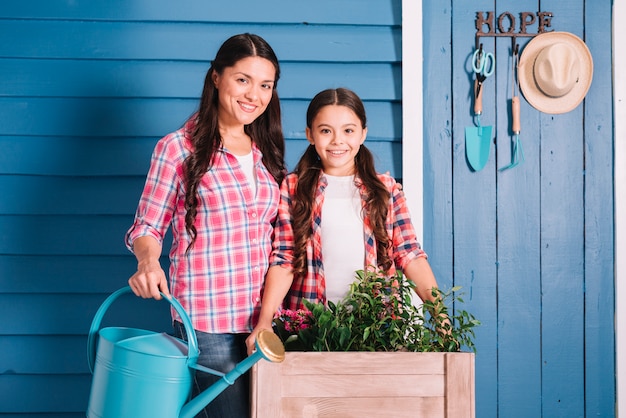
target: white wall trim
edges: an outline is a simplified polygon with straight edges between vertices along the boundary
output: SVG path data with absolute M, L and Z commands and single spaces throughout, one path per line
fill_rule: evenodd
M 423 241 L 423 89 L 422 85 L 423 71 L 422 24 L 422 0 L 402 0 L 402 113 L 403 121 L 402 144 L 402 169 L 403 185 L 412 219 L 418 239 L 423 246 L 428 247 Z
M 617 417 L 626 418 L 626 329 L 626 284 L 626 259 L 624 255 L 626 248 L 626 122 L 626 69 L 626 53 L 623 52 L 623 48 L 617 49 L 618 44 L 621 48 L 626 40 L 626 25 L 617 23 L 626 21 L 626 4 L 622 1 L 614 1 L 613 6 L 613 63 L 614 91 L 613 95 L 614 105 L 614 192 L 614 211 L 615 239 L 614 248 L 615 270 L 615 327 L 616 351 L 617 403 Z

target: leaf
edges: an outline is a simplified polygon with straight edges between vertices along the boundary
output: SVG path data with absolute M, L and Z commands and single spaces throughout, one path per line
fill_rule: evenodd
M 328 302 L 328 306 L 329 308 L 332 312 L 336 312 L 337 311 L 337 307 L 336 304 L 329 300 Z
M 369 335 L 370 335 L 371 329 L 372 328 L 368 327 L 364 329 L 363 334 L 363 339 L 364 341 L 368 339 Z
M 348 341 L 350 340 L 350 331 L 348 327 L 340 327 L 339 330 L 339 344 L 342 348 L 348 345 Z

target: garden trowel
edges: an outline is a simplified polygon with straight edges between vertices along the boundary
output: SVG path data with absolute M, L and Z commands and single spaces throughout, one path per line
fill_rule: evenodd
M 465 136 L 466 156 L 470 165 L 474 171 L 479 171 L 485 166 L 488 160 L 490 152 L 490 146 L 492 139 L 492 126 L 482 126 L 480 119 L 482 112 L 482 90 L 480 81 L 476 79 L 474 87 L 474 110 L 476 122 L 476 126 L 465 127 Z

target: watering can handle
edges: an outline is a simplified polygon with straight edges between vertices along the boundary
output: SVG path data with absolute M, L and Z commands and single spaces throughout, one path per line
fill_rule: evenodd
M 93 374 L 96 356 L 96 341 L 102 320 L 106 311 L 115 300 L 124 293 L 133 293 L 129 285 L 118 290 L 109 296 L 102 304 L 96 313 L 92 322 L 88 336 L 88 360 L 90 369 Z M 178 313 L 184 325 L 188 341 L 188 360 L 189 366 L 195 366 L 199 353 L 198 345 L 195 332 L 189 317 L 180 303 L 173 297 L 168 298 L 161 292 L 163 299 L 169 302 Z

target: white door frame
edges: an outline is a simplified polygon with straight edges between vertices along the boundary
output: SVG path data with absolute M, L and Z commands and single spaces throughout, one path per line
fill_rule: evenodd
M 422 22 L 422 0 L 402 0 L 402 61 L 403 89 L 402 93 L 403 111 L 403 184 L 409 207 L 420 242 L 423 242 L 423 93 L 422 85 L 423 71 Z M 614 188 L 614 226 L 615 240 L 614 244 L 615 276 L 615 322 L 617 399 L 617 418 L 626 418 L 626 407 L 620 410 L 619 405 L 626 405 L 626 345 L 626 330 L 620 330 L 626 322 L 626 285 L 622 283 L 626 276 L 626 233 L 626 122 L 626 54 L 613 48 L 614 104 Z M 621 44 L 626 41 L 626 25 L 616 25 L 615 22 L 626 22 L 626 2 L 616 0 L 613 5 L 613 47 L 617 44 L 616 39 Z
M 617 398 L 617 417 L 626 418 L 626 407 L 619 408 L 620 404 L 626 406 L 626 332 L 624 328 L 626 321 L 626 286 L 623 282 L 626 278 L 626 260 L 624 256 L 626 249 L 626 122 L 626 69 L 626 55 L 623 48 L 619 49 L 614 48 L 616 44 L 623 44 L 626 40 L 626 25 L 616 23 L 626 21 L 626 4 L 622 1 L 614 1 L 613 6 L 613 63 L 614 91 L 613 95 L 614 137 L 614 188 L 614 226 L 615 240 L 614 245 L 615 273 L 615 319 Z
M 423 89 L 422 85 L 423 73 L 422 30 L 422 0 L 402 0 L 402 113 L 403 119 L 402 168 L 403 185 L 409 209 L 419 242 L 424 246 L 423 237 Z

